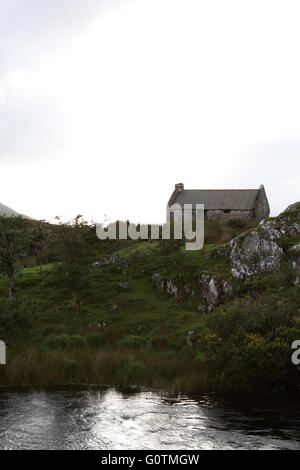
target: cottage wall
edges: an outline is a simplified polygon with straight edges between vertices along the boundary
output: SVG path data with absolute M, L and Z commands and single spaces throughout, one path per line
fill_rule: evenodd
M 242 219 L 253 218 L 253 211 L 243 211 L 233 210 L 229 211 L 219 210 L 206 210 L 205 213 L 205 218 L 208 220 L 219 220 L 226 221 L 234 219 Z
M 205 209 L 205 220 L 217 220 L 226 221 L 234 219 L 243 219 L 252 218 L 260 221 L 270 216 L 270 210 L 268 201 L 263 184 L 258 190 L 185 190 L 183 183 L 177 183 L 168 203 L 168 208 L 178 203 L 179 209 L 179 213 L 181 216 L 181 208 L 185 204 L 193 204 L 193 208 L 200 201 L 206 201 L 208 209 Z M 229 209 L 210 209 L 215 207 L 224 207 Z M 231 207 L 240 208 L 239 210 L 234 209 L 230 209 Z M 195 210 L 193 214 L 195 218 Z
M 267 197 L 265 191 L 265 190 L 263 185 L 261 185 L 258 192 L 254 207 L 254 212 L 255 218 L 259 221 L 260 221 L 269 217 L 270 213 L 270 209 Z
M 243 211 L 233 210 L 229 211 L 219 210 L 205 210 L 204 212 L 205 216 L 205 220 L 209 220 L 226 221 L 224 222 L 234 219 L 246 219 L 255 217 L 253 211 Z M 171 221 L 183 219 L 183 214 L 176 211 L 170 214 Z M 195 219 L 197 211 L 193 210 L 193 219 Z

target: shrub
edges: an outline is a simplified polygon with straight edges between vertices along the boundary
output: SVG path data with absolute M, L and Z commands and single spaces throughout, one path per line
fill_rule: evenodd
M 33 325 L 33 321 L 35 317 L 37 308 L 35 303 L 17 299 L 12 300 L 10 299 L 2 299 L 0 302 L 0 335 L 1 339 L 8 343 L 15 342 L 22 340 L 27 336 Z
M 60 335 L 51 335 L 46 338 L 43 344 L 43 349 L 56 349 L 61 350 L 66 349 L 71 347 L 71 337 L 67 334 L 62 334 Z
M 83 347 L 87 345 L 86 338 L 83 337 L 79 335 L 73 335 L 71 336 L 70 337 L 70 342 L 71 347 Z
M 206 360 L 206 355 L 204 353 L 200 352 L 198 352 L 197 354 L 196 352 L 195 359 L 200 362 L 205 362 Z
M 145 345 L 147 341 L 146 340 L 145 338 L 140 336 L 134 335 L 129 335 L 125 337 L 119 342 L 119 343 L 121 347 L 132 348 L 139 348 Z
M 146 369 L 145 364 L 140 361 L 135 360 L 131 357 L 124 360 L 117 373 L 118 380 L 124 385 L 127 384 L 135 384 L 139 382 L 143 377 L 145 373 Z
M 43 350 L 47 350 L 51 349 L 56 350 L 63 350 L 75 348 L 82 347 L 86 346 L 86 342 L 85 338 L 79 335 L 73 335 L 71 336 L 67 334 L 61 334 L 59 335 L 51 335 L 46 338 L 43 343 L 42 348 Z
M 102 342 L 102 338 L 100 334 L 95 332 L 94 332 L 87 334 L 85 337 L 86 343 L 92 348 L 97 349 L 101 346 Z
M 199 340 L 199 345 L 210 365 L 211 374 L 218 378 L 219 386 L 224 389 L 254 393 L 271 393 L 275 391 L 296 390 L 299 379 L 296 367 L 291 364 L 291 342 L 300 337 L 300 329 L 295 326 L 295 305 L 291 302 L 278 301 L 277 297 L 272 298 L 245 299 L 230 305 L 224 305 L 215 310 L 206 320 L 206 330 Z
M 182 347 L 180 351 L 180 356 L 187 357 L 193 357 L 195 353 L 193 349 L 191 349 L 193 348 L 187 345 L 186 345 Z

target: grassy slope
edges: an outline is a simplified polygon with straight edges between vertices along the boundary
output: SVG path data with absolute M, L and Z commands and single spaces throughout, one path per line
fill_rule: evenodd
M 41 274 L 38 268 L 26 268 L 19 272 L 16 279 L 17 297 L 36 301 L 38 308 L 33 327 L 22 346 L 9 345 L 10 360 L 5 369 L 0 370 L 0 384 L 16 385 L 37 383 L 52 384 L 71 382 L 128 384 L 132 383 L 158 387 L 169 387 L 188 390 L 199 390 L 202 386 L 207 388 L 205 367 L 190 354 L 186 345 L 187 334 L 191 329 L 201 334 L 207 316 L 198 312 L 196 307 L 201 301 L 197 289 L 197 274 L 208 273 L 227 279 L 231 278 L 229 262 L 225 257 L 210 257 L 217 245 L 208 245 L 200 252 L 187 252 L 182 248 L 169 263 L 161 253 L 157 242 L 141 242 L 134 247 L 120 250 L 121 264 L 93 269 L 90 284 L 81 294 L 81 311 L 78 315 L 72 310 L 70 293 L 56 285 L 51 265 L 44 266 Z M 299 289 L 291 287 L 283 273 L 261 277 L 244 285 L 233 282 L 235 298 L 252 291 L 262 292 L 267 296 L 276 296 L 281 300 L 287 299 L 296 303 L 299 299 Z M 101 336 L 101 347 L 97 349 L 51 350 L 42 349 L 48 336 L 62 334 L 87 336 L 91 331 Z M 160 292 L 153 286 L 151 275 L 159 271 L 163 276 L 175 279 L 182 275 L 197 294 L 180 303 Z M 121 348 L 120 341 L 129 335 L 136 335 L 145 340 L 141 348 Z M 0 296 L 7 296 L 7 279 L 0 277 Z M 118 305 L 119 313 L 114 316 L 109 313 L 113 303 Z M 129 289 L 122 289 L 118 284 L 126 279 L 130 284 Z M 103 327 L 103 321 L 108 325 Z

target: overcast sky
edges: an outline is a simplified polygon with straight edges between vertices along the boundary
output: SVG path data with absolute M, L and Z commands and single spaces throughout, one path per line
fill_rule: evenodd
M 299 58 L 300 36 L 300 0 L 0 0 L 0 151 L 1 181 L 0 202 L 37 219 L 50 219 L 58 214 L 68 219 L 79 213 L 102 222 L 105 214 L 113 220 L 117 218 L 152 223 L 164 220 L 166 204 L 176 182 L 183 182 L 186 188 L 257 188 L 264 183 L 274 215 L 300 198 L 300 63 Z

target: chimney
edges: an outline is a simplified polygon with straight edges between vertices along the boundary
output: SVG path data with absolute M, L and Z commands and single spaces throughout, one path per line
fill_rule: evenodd
M 184 188 L 184 184 L 182 183 L 177 183 L 179 184 L 175 184 L 175 190 L 179 193 L 183 192 Z
M 168 203 L 168 207 L 171 207 L 175 202 L 177 198 L 177 197 L 180 193 L 184 191 L 184 184 L 182 183 L 177 183 L 179 184 L 175 184 L 175 188 L 170 198 Z

